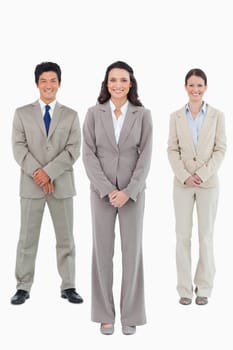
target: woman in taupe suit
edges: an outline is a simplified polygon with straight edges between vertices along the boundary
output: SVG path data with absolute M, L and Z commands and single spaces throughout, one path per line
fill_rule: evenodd
M 101 324 L 100 330 L 104 334 L 112 334 L 114 330 L 115 311 L 112 287 L 113 283 L 113 262 L 115 234 L 114 230 L 116 218 L 118 215 L 121 238 L 122 267 L 121 304 L 120 302 L 122 330 L 123 334 L 134 334 L 137 326 L 146 323 L 144 299 L 143 265 L 142 252 L 142 237 L 143 217 L 145 197 L 144 192 L 146 179 L 150 165 L 152 146 L 152 121 L 150 111 L 144 108 L 138 98 L 137 85 L 132 68 L 121 60 L 110 65 L 107 69 L 98 100 L 98 104 L 88 110 L 83 128 L 83 159 L 87 174 L 91 183 L 91 201 L 93 237 L 92 284 L 92 320 Z
M 224 157 L 226 146 L 224 119 L 223 113 L 203 101 L 203 97 L 207 87 L 207 76 L 201 69 L 191 69 L 185 77 L 185 86 L 189 99 L 186 105 L 171 115 L 168 145 L 168 157 L 175 175 L 173 195 L 176 221 L 176 236 L 177 240 L 176 251 L 177 273 L 177 289 L 180 296 L 180 304 L 185 305 L 191 304 L 193 295 L 193 287 L 191 269 L 191 243 L 193 210 L 195 202 L 197 211 L 199 244 L 199 258 L 194 279 L 196 298 L 196 304 L 201 305 L 207 304 L 212 291 L 215 272 L 213 249 L 213 231 L 216 214 L 219 190 L 217 172 Z

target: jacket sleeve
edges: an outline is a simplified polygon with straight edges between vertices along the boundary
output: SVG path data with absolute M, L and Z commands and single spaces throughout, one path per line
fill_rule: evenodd
M 185 169 L 185 168 L 183 160 L 182 161 L 181 156 L 179 144 L 179 139 L 177 134 L 176 121 L 176 117 L 175 113 L 173 113 L 170 118 L 169 133 L 168 142 L 168 146 L 167 150 L 168 156 L 169 161 L 174 173 L 176 178 L 183 184 L 184 184 L 187 178 L 192 175 Z
M 43 168 L 53 182 L 56 179 L 66 171 L 71 169 L 73 165 L 78 158 L 80 154 L 81 138 L 81 133 L 79 120 L 77 112 L 75 114 L 68 139 L 64 148 L 60 154 L 59 154 L 51 161 L 45 166 Z
M 223 113 L 219 112 L 218 121 L 216 127 L 215 141 L 213 150 L 211 158 L 199 168 L 196 172 L 197 175 L 201 178 L 203 182 L 207 181 L 212 175 L 216 173 L 220 166 L 224 157 L 226 150 L 226 139 L 225 126 L 225 122 Z
M 145 182 L 149 171 L 151 161 L 152 149 L 153 130 L 153 126 L 151 114 L 149 110 L 145 110 L 142 123 L 142 128 L 140 144 L 139 151 L 139 157 L 137 161 L 136 165 L 129 183 L 123 191 L 132 199 L 136 202 L 137 196 L 145 186 Z
M 24 126 L 19 113 L 16 109 L 13 121 L 12 138 L 12 144 L 13 154 L 16 161 L 20 166 L 23 171 L 29 176 L 32 177 L 35 170 L 42 167 L 41 166 L 41 165 L 34 156 L 30 153 L 27 142 L 25 134 Z
M 87 175 L 94 188 L 96 188 L 99 193 L 101 198 L 107 195 L 111 192 L 116 189 L 116 186 L 111 183 L 106 176 L 102 168 L 98 158 L 96 154 L 97 151 L 96 146 L 95 131 L 95 127 L 94 116 L 91 110 L 88 110 L 84 123 L 83 128 L 83 161 Z

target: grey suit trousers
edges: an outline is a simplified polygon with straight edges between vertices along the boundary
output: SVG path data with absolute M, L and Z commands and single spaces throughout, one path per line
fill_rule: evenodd
M 145 196 L 144 192 L 139 194 L 136 202 L 130 199 L 123 207 L 119 209 L 115 208 L 109 203 L 108 196 L 101 199 L 97 193 L 93 191 L 91 193 L 91 202 L 93 233 L 93 248 L 92 271 L 92 321 L 103 323 L 115 323 L 115 310 L 113 292 L 113 259 L 114 253 L 115 223 L 118 215 L 121 240 L 122 264 L 122 272 L 121 299 L 120 303 L 121 321 L 123 325 L 141 325 L 146 323 L 144 295 L 143 260 L 142 253 L 142 233 Z
M 17 289 L 22 289 L 30 292 L 34 277 L 35 263 L 38 246 L 40 231 L 45 204 L 47 203 L 52 219 L 55 231 L 57 244 L 56 247 L 57 261 L 58 271 L 62 280 L 61 289 L 74 288 L 75 286 L 75 247 L 73 235 L 73 198 L 61 199 L 56 199 L 52 195 L 48 195 L 43 198 L 35 199 L 21 198 L 21 224 L 20 235 L 17 249 L 16 268 Z

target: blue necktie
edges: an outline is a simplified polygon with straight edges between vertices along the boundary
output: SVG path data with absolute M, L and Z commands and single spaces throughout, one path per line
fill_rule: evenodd
M 48 137 L 49 128 L 51 120 L 51 119 L 50 115 L 49 110 L 51 107 L 48 105 L 46 105 L 45 108 L 44 121 L 47 135 Z

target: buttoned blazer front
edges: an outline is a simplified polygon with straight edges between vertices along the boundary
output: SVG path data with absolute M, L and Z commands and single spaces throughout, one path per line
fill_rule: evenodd
M 175 176 L 175 184 L 179 186 L 186 186 L 184 183 L 187 178 L 195 173 L 203 180 L 200 186 L 204 188 L 217 186 L 218 182 L 217 172 L 221 164 L 225 154 L 226 148 L 226 141 L 224 117 L 222 112 L 208 105 L 207 106 L 207 110 L 200 132 L 197 145 L 195 146 L 193 142 L 191 130 L 186 115 L 185 106 L 171 115 L 170 119 L 170 123 L 168 143 L 168 157 Z
M 16 109 L 13 122 L 12 139 L 12 144 L 14 157 L 21 168 L 20 191 L 20 196 L 27 198 L 41 198 L 46 195 L 43 191 L 33 180 L 33 173 L 39 168 L 43 168 L 54 184 L 54 191 L 53 196 L 57 198 L 66 198 L 71 197 L 76 194 L 73 173 L 73 165 L 79 156 L 81 139 L 80 127 L 77 112 L 57 102 L 56 103 L 50 125 L 48 136 L 47 137 L 40 105 L 37 101 Z
M 120 135 L 118 144 L 116 143 L 112 118 L 109 102 L 103 104 L 98 104 L 88 110 L 83 127 L 83 160 L 87 174 L 91 183 L 91 189 L 97 192 L 102 198 L 117 188 L 126 192 L 129 197 L 135 201 L 139 193 L 144 190 L 146 185 L 145 181 L 150 167 L 152 147 L 152 120 L 150 111 L 142 107 L 135 106 L 129 103 L 126 115 Z

